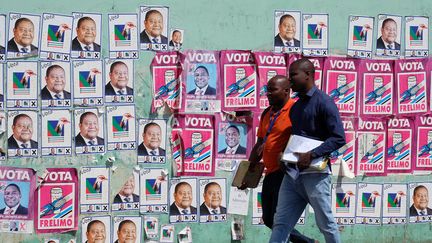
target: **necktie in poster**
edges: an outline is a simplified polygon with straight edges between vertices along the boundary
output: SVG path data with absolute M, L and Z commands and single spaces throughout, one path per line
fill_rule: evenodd
M 356 223 L 357 224 L 364 224 L 368 225 L 381 226 L 381 215 L 383 199 L 382 194 L 383 184 L 363 183 L 358 183 L 357 188 L 358 188 L 357 193 Z
M 183 74 L 183 80 L 186 80 L 183 96 L 185 100 L 185 106 L 184 108 L 186 112 L 199 113 L 209 113 L 220 112 L 221 108 L 220 100 L 221 96 L 219 64 L 219 52 L 215 51 L 211 51 L 189 50 L 184 53 L 185 57 L 183 63 L 185 72 Z
M 221 62 L 223 69 L 222 71 L 223 75 L 223 89 L 224 97 L 222 106 L 222 110 L 227 111 L 231 111 L 248 110 L 256 108 L 258 104 L 257 99 L 257 77 L 255 61 L 251 51 L 221 51 Z
M 386 145 L 386 134 L 387 124 L 385 119 L 376 119 L 370 118 L 367 120 L 359 119 L 358 125 L 357 136 L 357 157 L 358 165 L 357 174 L 360 175 L 366 174 L 372 176 L 386 176 L 386 166 L 385 168 L 386 155 L 385 151 Z
M 340 170 L 341 163 L 345 162 L 348 166 L 349 172 L 355 173 L 356 167 L 357 166 L 356 161 L 356 138 L 355 129 L 357 126 L 357 119 L 353 117 L 341 117 L 344 129 L 346 144 L 334 151 L 330 155 L 330 161 L 332 165 L 332 171 L 336 172 Z
M 387 141 L 386 152 L 387 150 L 387 163 L 386 167 L 388 173 L 412 173 L 413 150 L 414 146 L 413 145 L 415 141 L 413 129 L 414 125 L 414 120 L 410 118 L 406 117 L 395 117 L 388 120 Z
M 407 184 L 389 183 L 383 185 L 383 204 L 382 221 L 383 225 L 390 224 L 407 224 L 407 212 L 406 208 L 407 208 L 408 199 Z
M 47 168 L 44 174 L 40 179 L 42 180 L 41 184 L 35 194 L 37 197 L 37 204 L 35 222 L 35 228 L 37 233 L 59 233 L 76 230 L 78 229 L 78 178 L 76 168 Z
M 330 57 L 325 60 L 326 85 L 324 90 L 335 102 L 341 114 L 358 115 L 357 105 L 358 107 L 358 82 L 359 60 L 349 58 L 339 57 Z
M 396 80 L 397 112 L 400 114 L 407 114 L 411 115 L 414 114 L 423 113 L 428 110 L 427 105 L 427 94 L 426 90 L 427 75 L 427 59 L 407 59 L 403 60 L 395 60 L 395 66 Z
M 405 16 L 405 57 L 427 57 L 429 53 L 429 17 L 425 16 Z
M 214 176 L 214 142 L 215 138 L 214 131 L 214 117 L 209 115 L 185 115 L 183 116 L 179 116 L 178 120 L 179 124 L 182 129 L 181 134 L 182 146 L 184 149 L 183 156 L 182 175 L 193 176 Z
M 253 122 L 251 118 L 246 116 L 238 117 L 223 112 L 216 115 L 215 118 L 215 122 L 217 131 L 216 150 L 217 151 L 216 158 L 216 164 L 225 164 L 229 161 L 236 161 L 247 160 L 248 156 L 253 145 L 253 135 L 252 128 Z M 231 162 L 232 164 L 236 162 Z
M 34 201 L 33 199 L 36 181 L 34 170 L 29 168 L 1 167 L 0 172 L 0 232 L 25 233 L 33 233 L 33 217 Z
M 357 190 L 357 184 L 353 183 L 336 183 L 331 186 L 332 192 L 332 211 L 334 215 L 337 225 L 355 225 L 356 204 Z
M 417 116 L 416 119 L 416 138 L 417 140 L 415 156 L 416 155 L 414 174 L 421 173 L 425 173 L 425 171 L 432 171 L 432 116 Z
M 151 64 L 151 69 L 153 81 L 153 101 L 152 106 L 154 111 L 155 110 L 161 107 L 164 107 L 164 103 L 168 104 L 171 109 L 176 110 L 181 109 L 182 105 L 181 92 L 181 73 L 182 69 L 180 61 L 180 55 L 176 52 L 168 52 L 164 53 L 160 52 L 155 55 L 155 56 Z
M 360 100 L 360 114 L 362 115 L 385 116 L 393 114 L 394 86 L 394 74 L 393 61 L 385 60 L 363 60 L 360 65 L 360 72 L 362 81 L 360 87 L 361 91 Z
M 285 54 L 280 54 L 269 52 L 254 52 L 254 54 L 258 69 L 259 85 L 258 84 L 259 94 L 259 107 L 262 111 L 270 105 L 267 98 L 267 84 L 269 80 L 273 77 L 277 75 L 281 75 L 286 76 L 287 74 L 287 60 Z

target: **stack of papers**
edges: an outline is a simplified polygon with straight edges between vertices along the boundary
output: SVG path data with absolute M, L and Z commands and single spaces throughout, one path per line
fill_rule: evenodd
M 289 140 L 286 148 L 283 154 L 282 159 L 283 162 L 296 164 L 298 161 L 298 157 L 293 153 L 303 153 L 308 152 L 314 149 L 322 144 L 324 142 L 317 140 L 308 138 L 297 135 L 292 135 Z M 310 169 L 321 170 L 326 169 L 328 160 L 323 157 L 319 157 L 311 161 Z

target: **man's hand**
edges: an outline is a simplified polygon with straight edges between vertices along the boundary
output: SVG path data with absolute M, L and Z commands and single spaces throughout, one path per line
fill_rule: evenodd
M 313 153 L 310 150 L 309 152 L 303 153 L 296 153 L 295 151 L 294 155 L 298 156 L 298 160 L 297 165 L 299 169 L 299 170 L 303 170 L 308 168 L 310 166 L 312 158 L 311 154 Z

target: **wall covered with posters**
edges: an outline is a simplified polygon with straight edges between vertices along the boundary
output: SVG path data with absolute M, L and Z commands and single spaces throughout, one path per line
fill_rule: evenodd
M 105 3 L 79 0 L 72 3 L 49 1 L 38 3 L 28 1 L 8 2 L 1 0 L 5 16 L 0 35 L 0 45 L 6 44 L 13 35 L 13 25 L 20 17 L 26 17 L 39 27 L 28 50 L 7 45 L 8 62 L 1 71 L 6 83 L 0 91 L 6 98 L 2 104 L 8 111 L 0 127 L 3 132 L 0 136 L 8 157 L 2 153 L 0 211 L 1 235 L 20 242 L 36 242 L 52 240 L 64 242 L 74 239 L 78 242 L 87 237 L 84 229 L 96 219 L 106 226 L 106 243 L 118 239 L 117 230 L 120 225 L 136 225 L 138 238 L 146 233 L 149 238 L 168 240 L 184 230 L 185 239 L 190 232 L 184 228 L 190 226 L 194 242 L 230 242 L 232 223 L 242 222 L 246 242 L 267 242 L 270 231 L 260 224 L 259 190 L 250 191 L 244 202 L 245 195 L 230 187 L 233 167 L 231 161 L 244 159 L 251 148 L 255 123 L 250 118 L 200 115 L 183 115 L 169 120 L 164 105 L 188 113 L 219 110 L 231 111 L 266 106 L 266 98 L 260 98 L 263 77 L 285 72 L 288 65 L 296 56 L 273 55 L 274 60 L 283 60 L 269 69 L 263 57 L 271 51 L 297 51 L 300 45 L 305 53 L 349 54 L 366 58 L 368 54 L 393 57 L 405 54 L 422 56 L 428 49 L 426 29 L 420 30 L 422 18 L 411 20 L 409 16 L 428 16 L 432 9 L 428 1 L 418 1 L 414 4 L 404 1 L 327 1 L 273 2 L 227 1 L 146 1 L 145 5 L 166 6 L 147 9 L 139 0 Z M 321 88 L 333 97 L 343 115 L 348 145 L 344 151 L 335 151 L 335 157 L 342 156 L 358 176 L 351 180 L 333 181 L 332 194 L 335 216 L 342 229 L 343 241 L 362 242 L 371 237 L 381 242 L 410 241 L 428 241 L 431 211 L 419 217 L 409 210 L 414 189 L 421 184 L 432 193 L 431 175 L 419 175 L 425 168 L 430 169 L 430 117 L 425 114 L 430 110 L 430 61 L 423 59 L 412 61 L 366 60 L 333 57 L 316 60 Z M 307 16 L 302 23 L 297 25 L 298 42 L 288 44 L 276 42 L 278 18 L 288 13 L 298 19 Z M 386 52 L 386 47 L 378 46 L 379 33 L 377 24 L 391 16 L 400 27 L 395 45 Z M 157 9 L 164 18 L 162 36 L 155 40 L 149 38 L 142 23 L 146 13 Z M 216 183 L 221 185 L 222 201 L 216 216 L 202 205 L 205 187 Z M 96 25 L 83 30 L 98 33 L 93 44 L 88 46 L 77 41 L 78 18 L 91 17 Z M 191 189 L 192 204 L 186 215 L 172 204 L 177 186 L 179 191 Z M 314 223 L 313 215 L 307 210 L 300 220 L 298 229 L 311 237 L 323 239 Z M 27 144 L 8 139 L 15 132 L 11 125 L 15 118 L 17 131 L 30 123 L 35 127 Z M 16 188 L 21 190 L 21 207 L 15 209 L 15 215 L 8 215 L 3 198 L 17 193 Z M 63 73 L 66 83 L 60 98 L 48 89 L 51 72 L 54 83 Z M 227 139 L 233 125 L 241 136 L 236 151 L 229 152 Z M 159 130 L 165 143 L 152 150 L 143 145 Z M 156 55 L 149 50 L 179 49 L 207 50 L 205 51 L 182 51 L 182 55 Z M 204 76 L 210 76 L 207 88 L 200 90 L 196 80 Z M 170 43 L 177 27 L 183 39 L 182 44 Z M 115 85 L 125 74 L 129 74 L 129 82 L 120 90 Z M 409 21 L 418 21 L 415 31 L 404 25 Z M 401 115 L 389 122 L 382 117 L 392 114 Z M 131 198 L 124 198 L 120 191 L 130 190 Z M 178 77 L 182 78 L 182 85 L 175 82 Z M 360 115 L 366 120 L 352 119 Z M 354 18 L 349 15 L 375 18 Z M 93 133 L 93 139 L 88 139 L 88 133 Z M 16 59 L 28 55 L 29 59 Z M 256 62 L 258 70 L 252 68 Z

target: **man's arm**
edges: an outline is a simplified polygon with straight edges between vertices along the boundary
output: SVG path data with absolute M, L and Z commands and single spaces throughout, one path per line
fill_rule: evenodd
M 332 152 L 338 149 L 346 144 L 345 135 L 342 122 L 340 117 L 339 112 L 336 106 L 333 102 L 327 102 L 324 106 L 324 112 L 323 116 L 326 123 L 326 127 L 329 134 L 329 137 L 319 146 L 311 151 L 311 155 L 312 159 L 313 159 L 328 155 Z
M 262 159 L 263 145 L 263 138 L 258 138 L 258 139 L 251 152 L 249 157 L 249 161 L 253 163 L 257 163 Z

